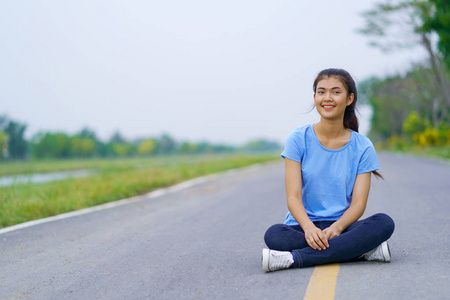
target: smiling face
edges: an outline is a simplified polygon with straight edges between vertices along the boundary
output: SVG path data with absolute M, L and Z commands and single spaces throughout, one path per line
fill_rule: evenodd
M 326 77 L 318 82 L 314 96 L 314 100 L 316 108 L 321 117 L 326 119 L 335 120 L 343 120 L 346 107 L 352 103 L 354 98 L 353 93 L 349 94 L 347 90 L 343 84 L 338 78 L 334 77 Z

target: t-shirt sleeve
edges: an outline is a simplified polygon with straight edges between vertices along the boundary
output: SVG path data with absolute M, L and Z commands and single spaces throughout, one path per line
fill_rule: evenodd
M 358 167 L 357 174 L 361 174 L 374 171 L 380 169 L 379 164 L 375 150 L 371 142 L 370 144 L 366 149 L 363 154 L 358 165 Z
M 305 149 L 304 144 L 304 136 L 301 135 L 296 132 L 292 132 L 289 136 L 286 141 L 285 145 L 284 150 L 281 154 L 282 158 L 286 158 L 302 163 L 302 161 Z

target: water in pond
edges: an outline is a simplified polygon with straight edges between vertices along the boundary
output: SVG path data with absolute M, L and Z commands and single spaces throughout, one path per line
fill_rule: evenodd
M 0 187 L 11 186 L 9 185 L 28 183 L 41 183 L 53 181 L 61 180 L 69 178 L 75 178 L 86 177 L 92 174 L 92 170 L 83 169 L 83 170 L 66 171 L 46 173 L 24 174 L 10 176 L 6 176 L 0 177 Z

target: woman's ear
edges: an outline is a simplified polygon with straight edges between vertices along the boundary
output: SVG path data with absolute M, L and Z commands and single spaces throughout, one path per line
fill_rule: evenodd
M 352 92 L 348 97 L 347 101 L 347 105 L 345 106 L 348 106 L 352 104 L 354 100 L 354 95 Z

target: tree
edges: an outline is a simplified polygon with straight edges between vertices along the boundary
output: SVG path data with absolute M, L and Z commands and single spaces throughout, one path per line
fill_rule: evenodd
M 128 143 L 113 143 L 112 146 L 113 151 L 114 155 L 122 157 L 122 156 L 126 156 L 131 154 L 132 152 L 132 145 Z
M 108 150 L 108 154 L 115 156 L 120 156 L 120 157 L 132 155 L 134 146 L 125 139 L 119 131 L 116 131 L 112 136 L 110 139 L 109 143 L 107 145 Z
M 378 78 L 370 78 L 360 84 L 362 87 L 360 96 L 366 98 L 373 108 L 370 136 L 376 140 L 384 140 L 388 138 L 393 134 L 400 135 L 405 132 L 404 127 L 404 123 L 406 119 L 412 112 L 416 113 L 418 118 L 428 120 L 427 124 L 432 125 L 436 128 L 448 123 L 448 116 L 446 112 L 445 103 L 436 101 L 440 95 L 436 87 L 432 69 L 418 65 L 406 74 L 391 76 L 382 79 Z
M 430 32 L 436 32 L 439 37 L 438 46 L 439 51 L 442 53 L 446 66 L 450 71 L 450 2 L 447 0 L 430 0 L 429 2 L 435 5 L 434 6 L 431 15 L 425 21 L 423 27 L 425 31 Z
M 209 143 L 210 142 L 204 141 L 202 141 L 197 144 L 197 151 L 200 153 L 210 153 L 214 152 L 214 146 Z
M 72 155 L 79 157 L 91 157 L 96 154 L 98 155 L 102 146 L 100 141 L 98 140 L 95 132 L 90 129 L 85 127 L 81 131 L 74 135 L 71 139 Z
M 0 116 L 0 129 L 7 135 L 8 139 L 7 151 L 8 151 L 10 157 L 14 159 L 24 159 L 27 155 L 27 143 L 25 139 L 24 134 L 26 130 L 27 125 L 11 120 L 5 115 Z
M 75 136 L 71 138 L 71 142 L 72 154 L 78 157 L 91 157 L 94 155 L 95 151 L 96 141 L 93 139 L 79 136 Z
M 281 146 L 277 142 L 265 140 L 266 139 L 257 139 L 259 140 L 254 140 L 250 141 L 245 145 L 243 146 L 242 150 L 252 152 L 271 152 L 276 151 L 281 149 Z
M 8 153 L 8 136 L 4 131 L 0 130 L 0 159 L 5 158 L 7 158 L 9 154 Z
M 54 133 L 46 132 L 40 132 L 35 135 L 32 139 L 33 150 L 32 153 L 36 158 L 67 158 L 71 157 L 72 153 L 71 141 L 70 137 L 66 134 L 61 132 Z
M 111 137 L 109 142 L 114 143 L 126 143 L 126 140 L 119 131 L 116 131 Z
M 440 101 L 445 102 L 445 114 L 450 107 L 450 86 L 448 80 L 444 74 L 440 65 L 440 58 L 435 52 L 435 43 L 433 42 L 431 26 L 427 27 L 426 25 L 429 20 L 433 19 L 433 13 L 436 9 L 432 2 L 428 1 L 410 0 L 404 0 L 402 1 L 390 1 L 379 4 L 372 10 L 363 13 L 366 23 L 365 28 L 359 30 L 360 33 L 367 35 L 371 37 L 370 45 L 377 47 L 384 51 L 392 51 L 401 48 L 406 48 L 418 45 L 422 46 L 427 53 L 429 62 L 432 69 L 437 86 L 440 92 Z
M 372 92 L 370 96 L 369 101 L 373 109 L 373 113 L 371 123 L 371 130 L 370 135 L 373 140 L 384 140 L 388 138 L 393 134 L 400 134 L 402 129 L 402 120 L 408 115 L 407 107 L 409 106 L 404 102 L 408 102 L 408 98 L 405 94 L 401 77 L 398 74 L 397 76 L 389 77 L 383 80 L 381 79 L 371 79 L 372 83 Z
M 185 141 L 186 142 L 182 142 L 178 150 L 179 152 L 184 154 L 193 153 L 198 153 L 199 151 L 199 149 L 198 144 L 192 143 Z
M 154 153 L 157 146 L 157 143 L 155 139 L 143 139 L 139 144 L 137 151 L 139 155 L 150 155 Z
M 176 143 L 174 139 L 169 135 L 167 134 L 163 134 L 160 139 L 159 141 L 160 147 L 160 151 L 164 154 L 170 154 L 174 152 L 176 148 Z
M 96 141 L 98 140 L 95 132 L 92 130 L 86 127 L 80 131 L 80 132 L 75 135 L 78 136 L 82 138 L 88 138 L 92 139 Z

